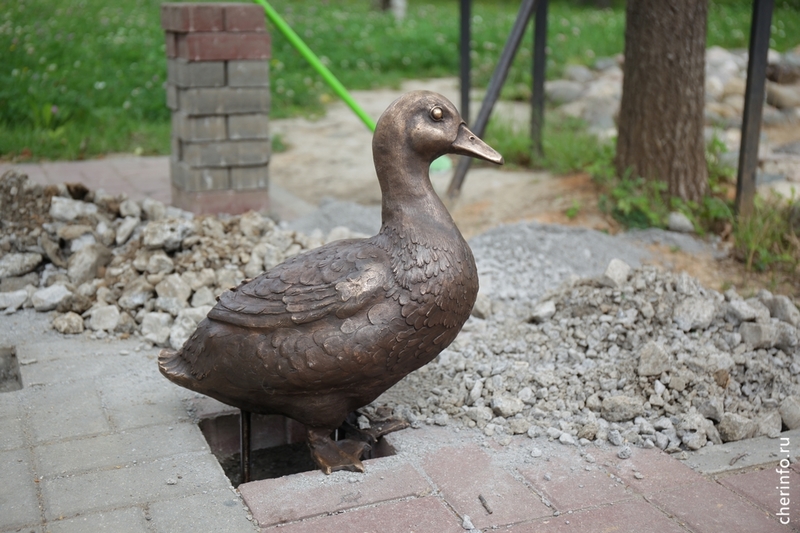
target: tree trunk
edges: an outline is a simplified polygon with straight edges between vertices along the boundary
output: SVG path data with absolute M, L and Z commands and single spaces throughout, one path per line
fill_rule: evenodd
M 704 122 L 704 76 L 707 12 L 707 0 L 629 0 L 627 4 L 623 90 L 618 125 L 616 168 L 620 175 L 630 168 L 634 176 L 662 180 L 668 184 L 667 194 L 698 202 L 706 191 L 707 179 L 703 130 Z

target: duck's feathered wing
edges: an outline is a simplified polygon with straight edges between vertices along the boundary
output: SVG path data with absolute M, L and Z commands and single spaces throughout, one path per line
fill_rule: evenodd
M 393 281 L 390 261 L 385 251 L 365 241 L 338 241 L 295 257 L 252 280 L 224 293 L 203 322 L 172 360 L 172 367 L 180 361 L 180 367 L 170 372 L 176 377 L 179 372 L 194 382 L 190 387 L 184 379 L 172 379 L 203 393 L 201 381 L 215 382 L 222 377 L 229 381 L 236 380 L 236 387 L 277 391 L 329 386 L 345 387 L 354 380 L 381 374 L 387 371 L 386 351 L 374 346 L 383 333 L 404 321 L 395 302 L 397 288 Z

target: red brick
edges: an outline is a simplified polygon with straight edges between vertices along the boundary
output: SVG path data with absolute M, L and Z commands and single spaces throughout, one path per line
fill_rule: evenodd
M 177 34 L 170 32 L 166 32 L 165 35 L 166 50 L 166 54 L 168 58 L 177 58 Z
M 739 474 L 725 476 L 718 481 L 776 516 L 783 506 L 782 516 L 784 521 L 789 520 L 800 522 L 800 475 L 790 468 L 781 473 L 775 470 L 780 467 L 776 464 L 765 469 Z M 788 498 L 788 505 L 781 505 L 781 497 Z M 784 495 L 780 494 L 782 486 Z
M 211 32 L 224 30 L 223 4 L 205 3 L 166 3 L 161 5 L 161 16 L 162 28 L 168 31 L 179 32 Z
M 177 34 L 177 56 L 191 61 L 214 61 L 243 59 L 258 60 L 269 59 L 271 50 L 270 43 L 270 37 L 267 33 L 251 32 L 232 33 L 224 32 L 204 32 L 200 33 L 185 33 Z
M 432 488 L 410 464 L 391 465 L 379 460 L 365 461 L 366 473 L 338 472 L 328 476 L 318 471 L 301 473 L 280 478 L 263 480 L 240 485 L 239 490 L 244 500 L 261 527 L 285 523 L 402 498 L 424 496 L 432 493 Z M 353 478 L 358 482 L 352 483 Z
M 668 490 L 695 481 L 702 481 L 704 478 L 680 461 L 656 448 L 649 449 L 633 448 L 632 458 L 624 460 L 617 458 L 614 447 L 607 451 L 592 452 L 600 463 L 604 465 L 608 472 L 622 478 L 625 483 L 636 492 L 646 496 L 657 491 Z M 641 479 L 637 478 L 636 473 L 640 474 Z
M 476 446 L 471 445 L 460 448 L 443 448 L 426 457 L 423 464 L 425 470 L 442 493 L 449 504 L 461 515 L 468 514 L 477 528 L 504 525 L 549 515 L 553 512 L 541 502 L 540 497 L 500 466 L 492 464 L 492 458 Z M 490 516 L 479 498 L 482 494 L 494 512 Z
M 225 30 L 232 32 L 262 32 L 266 31 L 265 22 L 265 14 L 264 10 L 260 5 L 252 4 L 227 4 L 225 7 Z
M 259 212 L 266 212 L 269 208 L 269 193 L 265 190 L 233 191 L 234 190 L 204 191 L 196 192 L 179 189 L 173 185 L 171 190 L 172 205 L 197 214 L 216 214 L 220 213 L 241 214 L 251 210 Z
M 669 533 L 685 533 L 686 530 L 655 507 L 640 499 L 633 500 L 592 509 L 516 525 L 503 531 L 507 533 Z
M 465 533 L 460 524 L 460 519 L 450 512 L 438 498 L 426 497 L 407 501 L 387 503 L 371 508 L 362 509 L 300 522 L 284 526 L 277 526 L 261 530 L 265 533 L 343 533 Z
M 562 512 L 590 507 L 620 501 L 631 498 L 631 493 L 625 491 L 624 486 L 612 479 L 601 465 L 588 463 L 576 453 L 574 458 L 551 458 L 550 462 L 541 461 L 533 466 L 520 469 L 520 473 L 541 493 L 550 501 L 554 508 Z M 549 474 L 551 479 L 545 480 L 544 475 Z
M 669 491 L 656 493 L 650 497 L 650 501 L 677 519 L 695 533 L 750 533 L 754 532 L 765 533 L 786 533 L 790 530 L 779 523 L 766 512 L 749 503 L 717 483 L 702 480 L 689 483 Z

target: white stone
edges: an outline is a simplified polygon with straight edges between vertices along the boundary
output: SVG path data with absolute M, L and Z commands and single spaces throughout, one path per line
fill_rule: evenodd
M 42 262 L 42 255 L 35 253 L 9 253 L 0 257 L 0 279 L 10 277 L 20 276 L 32 271 Z
M 662 345 L 654 341 L 650 341 L 643 346 L 638 352 L 639 362 L 637 371 L 639 376 L 655 376 L 659 375 L 663 372 L 670 369 L 671 365 L 670 357 Z
M 95 204 L 57 196 L 51 197 L 51 204 L 49 212 L 50 216 L 57 220 L 69 222 L 80 218 L 92 216 L 98 212 L 98 208 Z
M 144 338 L 157 345 L 162 346 L 166 346 L 171 334 L 171 327 L 173 323 L 173 318 L 169 313 L 157 312 L 151 312 L 144 315 L 141 325 L 141 332 Z
M 192 307 L 213 306 L 216 302 L 215 296 L 209 287 L 203 286 L 198 289 L 193 295 L 190 303 Z
M 756 349 L 761 348 L 769 348 L 776 344 L 778 339 L 776 327 L 770 324 L 746 322 L 741 324 L 739 331 L 743 342 L 749 346 Z
M 601 284 L 612 288 L 616 288 L 622 286 L 626 282 L 632 268 L 626 263 L 620 259 L 614 258 L 608 264 L 604 273 L 599 280 Z
M 523 410 L 525 406 L 524 402 L 523 402 L 517 398 L 508 396 L 493 396 L 491 403 L 491 408 L 496 415 L 506 418 L 513 416 Z
M 193 233 L 194 226 L 192 222 L 184 219 L 169 218 L 160 220 L 148 222 L 142 233 L 142 241 L 144 246 L 149 249 L 163 249 L 167 251 L 179 250 L 182 240 Z
M 611 422 L 621 422 L 634 419 L 635 417 L 640 416 L 645 412 L 641 398 L 619 395 L 605 398 L 602 403 L 602 417 Z
M 727 412 L 723 415 L 722 419 L 717 428 L 719 432 L 721 440 L 725 442 L 739 441 L 752 436 L 756 428 L 752 420 L 744 416 L 734 413 Z
M 76 313 L 72 312 L 69 312 L 58 316 L 53 321 L 53 327 L 59 332 L 63 334 L 77 334 L 84 331 L 84 321 L 82 317 Z
M 138 218 L 131 216 L 126 216 L 117 229 L 115 242 L 118 246 L 126 243 L 140 222 Z
M 126 286 L 118 301 L 118 305 L 123 309 L 128 309 L 132 310 L 144 306 L 147 301 L 153 296 L 154 287 L 142 277 L 138 277 L 128 284 Z
M 792 430 L 800 428 L 800 399 L 796 396 L 788 396 L 780 403 L 779 412 L 782 419 L 783 423 L 788 429 Z
M 177 274 L 170 274 L 155 286 L 155 290 L 159 297 L 166 298 L 174 298 L 182 302 L 187 302 L 192 292 L 191 287 Z
M 68 275 L 73 284 L 78 285 L 91 280 L 97 277 L 98 269 L 102 266 L 107 265 L 111 259 L 111 254 L 107 247 L 100 244 L 94 244 L 85 247 L 71 256 L 68 262 Z
M 114 305 L 106 305 L 102 306 L 96 307 L 90 311 L 90 317 L 88 323 L 88 327 L 95 331 L 100 331 L 113 332 L 117 326 L 120 320 L 120 313 L 118 308 Z
M 668 218 L 668 228 L 672 231 L 686 233 L 694 233 L 694 224 L 683 213 L 675 211 L 677 212 L 670 212 Z
M 135 200 L 127 199 L 120 203 L 120 215 L 123 217 L 133 217 L 137 219 L 141 218 L 142 211 L 139 205 Z
M 545 322 L 554 316 L 556 312 L 555 302 L 551 300 L 547 300 L 549 301 L 541 302 L 535 306 L 529 319 L 530 322 L 539 323 Z
M 2 309 L 9 313 L 15 312 L 16 310 L 24 305 L 28 298 L 28 292 L 24 289 L 20 289 L 20 290 L 8 292 L 0 292 L 0 309 Z
M 31 301 L 35 310 L 41 312 L 50 311 L 57 308 L 57 306 L 72 296 L 72 292 L 62 284 L 55 284 L 46 288 L 38 290 L 32 296 Z
M 675 308 L 673 314 L 673 320 L 680 329 L 684 331 L 688 331 L 698 329 L 706 329 L 711 324 L 716 312 L 716 307 L 712 299 L 701 297 L 690 297 L 680 302 Z
M 166 215 L 166 208 L 162 202 L 149 198 L 145 198 L 142 202 L 142 210 L 147 220 L 156 221 L 163 219 Z

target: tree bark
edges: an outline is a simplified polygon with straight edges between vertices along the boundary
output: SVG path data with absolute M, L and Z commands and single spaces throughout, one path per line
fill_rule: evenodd
M 707 189 L 707 172 L 703 131 L 704 121 L 704 77 L 707 13 L 707 0 L 628 0 L 626 16 L 624 78 L 618 126 L 616 165 L 619 176 L 631 169 L 634 175 L 667 182 L 667 195 L 693 201 L 699 201 Z

